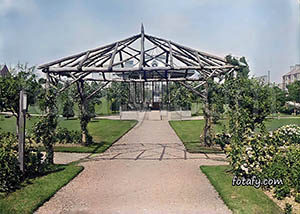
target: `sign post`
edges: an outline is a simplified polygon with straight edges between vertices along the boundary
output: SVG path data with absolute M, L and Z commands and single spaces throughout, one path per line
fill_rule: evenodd
M 25 149 L 25 123 L 26 119 L 27 103 L 27 95 L 25 91 L 23 90 L 20 91 L 19 111 L 19 121 L 18 126 L 19 124 L 18 131 L 19 129 L 18 138 L 19 144 L 18 148 L 19 156 L 18 158 L 20 166 L 20 169 L 23 173 L 24 171 L 24 167 Z

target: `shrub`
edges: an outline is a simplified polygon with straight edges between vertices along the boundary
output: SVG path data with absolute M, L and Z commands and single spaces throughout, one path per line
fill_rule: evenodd
M 269 133 L 271 134 L 255 133 L 249 131 L 244 137 L 240 144 L 226 144 L 224 148 L 225 152 L 230 159 L 234 174 L 245 177 L 250 177 L 254 175 L 261 178 L 261 179 L 266 178 L 280 179 L 283 181 L 283 185 L 278 185 L 274 186 L 275 197 L 281 200 L 291 195 L 295 195 L 295 201 L 299 201 L 300 183 L 300 147 L 294 144 L 290 145 L 288 143 L 293 141 L 287 140 L 284 147 L 280 150 L 280 140 L 287 139 L 286 135 L 288 135 L 289 139 L 296 139 L 291 134 L 279 134 L 275 132 L 277 134 Z M 226 136 L 224 140 L 227 140 Z
M 300 148 L 295 146 L 291 146 L 285 151 L 281 152 L 274 156 L 273 160 L 269 167 L 264 172 L 266 176 L 274 178 L 278 178 L 283 179 L 284 186 L 275 186 L 275 195 L 278 199 L 282 199 L 292 194 L 295 196 L 295 201 L 298 201 L 297 197 L 300 191 Z
M 214 139 L 215 143 L 219 145 L 220 145 L 220 147 L 224 150 L 226 145 L 230 145 L 230 138 L 231 138 L 230 134 L 228 134 L 224 132 L 216 134 L 215 138 Z
M 284 210 L 284 214 L 292 214 L 293 208 L 292 210 L 292 205 L 288 203 L 286 203 L 285 206 Z
M 71 131 L 66 128 L 58 128 L 56 132 L 57 140 L 58 142 L 62 144 L 69 143 L 81 143 L 81 133 L 78 131 L 71 130 Z
M 73 101 L 68 98 L 64 103 L 63 106 L 63 116 L 67 118 L 68 120 L 70 117 L 74 117 L 75 114 L 73 109 L 74 105 Z
M 10 192 L 14 190 L 19 187 L 20 183 L 26 178 L 33 177 L 43 173 L 44 167 L 42 160 L 42 154 L 31 145 L 31 142 L 26 142 L 25 146 L 24 173 L 20 171 L 18 159 L 18 144 L 17 137 L 10 133 L 2 133 L 0 136 L 0 192 Z
M 16 138 L 14 135 L 7 133 L 2 133 L 0 136 L 0 192 L 9 192 L 17 188 L 21 182 L 22 178 L 22 174 L 19 168 L 18 157 L 17 149 L 18 151 L 18 146 L 16 142 Z
M 298 203 L 300 203 L 300 192 L 299 192 L 297 193 L 296 193 L 295 197 L 295 201 Z
M 35 177 L 36 176 L 40 175 L 45 172 L 46 166 L 44 161 L 43 163 L 43 155 L 36 147 L 32 146 L 33 143 L 31 139 L 29 137 L 28 142 L 25 143 L 25 157 L 24 164 L 25 172 L 24 176 L 27 178 Z
M 280 146 L 285 145 L 295 144 L 299 144 L 300 142 L 300 127 L 294 124 L 289 125 L 283 126 L 273 132 L 274 137 L 277 141 Z

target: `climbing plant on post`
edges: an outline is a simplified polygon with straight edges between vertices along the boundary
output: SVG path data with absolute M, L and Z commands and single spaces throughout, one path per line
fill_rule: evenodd
M 81 134 L 81 138 L 82 144 L 87 145 L 89 145 L 93 143 L 92 137 L 89 133 L 87 127 L 91 119 L 91 116 L 88 111 L 88 100 L 84 90 L 84 82 L 83 80 L 79 80 L 81 81 L 77 82 L 77 87 L 79 95 L 79 99 L 78 103 L 80 111 L 80 117 L 79 115 L 80 121 L 80 125 L 82 133 Z
M 56 91 L 54 88 L 50 88 L 41 93 L 40 96 L 40 108 L 47 113 L 43 116 L 41 118 L 34 126 L 33 130 L 35 135 L 35 139 L 37 143 L 41 143 L 45 146 L 46 154 L 45 162 L 48 166 L 49 165 L 53 164 L 54 160 L 54 154 L 53 145 L 54 145 L 56 141 L 56 137 L 57 117 L 58 109 L 57 111 L 56 100 Z
M 210 83 L 206 81 L 205 86 L 204 100 L 203 111 L 205 123 L 203 131 L 203 142 L 205 146 L 211 146 L 212 144 L 212 124 L 211 113 L 211 109 L 210 94 Z

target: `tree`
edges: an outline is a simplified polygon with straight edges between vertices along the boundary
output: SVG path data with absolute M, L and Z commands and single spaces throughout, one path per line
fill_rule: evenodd
M 273 87 L 272 88 L 272 97 L 274 100 L 274 111 L 277 112 L 282 112 L 284 110 L 286 101 L 287 101 L 287 93 L 283 90 L 276 86 L 275 86 Z
M 288 100 L 298 103 L 300 103 L 300 81 L 298 80 L 294 82 L 288 85 L 287 84 L 288 94 Z
M 265 131 L 265 127 L 263 122 L 268 115 L 270 114 L 271 110 L 271 89 L 268 85 L 264 85 L 260 83 L 254 79 L 249 79 L 249 67 L 244 57 L 239 60 L 235 59 L 228 55 L 227 60 L 233 64 L 237 64 L 241 63 L 245 65 L 235 72 L 237 73 L 232 73 L 226 76 L 224 86 L 224 90 L 226 93 L 226 102 L 228 105 L 228 110 L 229 124 L 228 131 L 231 138 L 231 142 L 230 142 L 232 150 L 238 150 L 243 139 L 246 133 L 253 132 L 256 128 L 260 131 Z
M 169 84 L 170 102 L 172 104 L 181 108 L 186 108 L 186 107 L 190 108 L 191 106 L 192 101 L 194 97 L 191 91 L 183 86 L 176 82 Z M 165 100 L 168 100 L 167 97 L 166 98 Z M 167 94 L 165 95 L 166 96 L 167 96 Z
M 40 91 L 42 87 L 34 73 L 36 67 L 30 67 L 26 64 L 18 64 L 17 66 L 11 69 L 12 76 L 0 77 L 0 111 L 4 111 L 11 112 L 14 117 L 16 117 L 16 130 L 18 134 L 19 109 L 19 93 L 24 88 L 27 93 L 27 101 L 28 105 L 32 105 L 36 102 L 36 98 Z
M 66 99 L 63 105 L 63 116 L 67 118 L 68 120 L 70 117 L 74 117 L 75 114 L 73 109 L 74 105 L 73 101 L 69 98 L 67 99 Z
M 296 103 L 300 103 L 300 81 L 298 80 L 294 82 L 288 85 L 287 84 L 288 94 L 288 100 L 293 102 Z M 296 109 L 294 106 L 294 113 L 296 113 Z
M 112 102 L 119 102 L 117 103 L 123 104 L 128 103 L 129 99 L 128 92 L 129 94 L 129 84 L 118 82 L 112 82 L 110 86 L 106 90 L 107 99 Z

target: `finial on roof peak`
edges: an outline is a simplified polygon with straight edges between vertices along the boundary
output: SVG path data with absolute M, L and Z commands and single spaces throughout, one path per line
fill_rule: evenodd
M 142 22 L 141 25 L 141 33 L 144 34 L 144 27 Z

